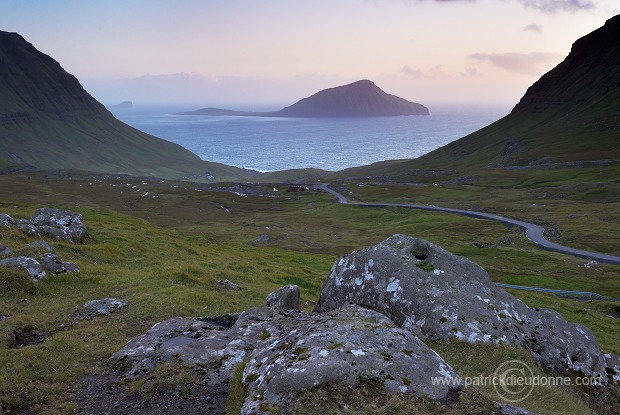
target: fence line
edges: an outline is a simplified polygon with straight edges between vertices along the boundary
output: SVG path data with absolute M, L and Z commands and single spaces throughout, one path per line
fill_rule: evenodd
M 567 290 L 563 290 L 542 288 L 524 286 L 509 284 L 499 283 L 495 283 L 496 286 L 503 288 L 507 288 L 523 290 L 539 292 L 578 296 L 589 297 L 600 300 L 607 301 L 614 301 L 614 299 L 610 299 L 598 293 L 592 292 L 588 292 Z

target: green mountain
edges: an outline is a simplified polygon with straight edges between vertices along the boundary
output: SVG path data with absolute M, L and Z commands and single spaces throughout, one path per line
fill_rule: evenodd
M 0 31 L 0 170 L 17 166 L 26 166 L 41 169 L 73 169 L 100 172 L 147 175 L 169 178 L 191 177 L 196 179 L 214 177 L 221 180 L 238 178 L 247 175 L 243 170 L 215 163 L 206 162 L 178 145 L 141 132 L 115 119 L 109 111 L 86 92 L 76 78 L 64 71 L 58 62 L 37 50 L 18 34 Z
M 607 20 L 605 25 L 575 42 L 570 53 L 565 60 L 534 83 L 509 115 L 486 127 L 417 159 L 385 162 L 347 170 L 340 174 L 347 176 L 379 175 L 386 176 L 408 175 L 415 170 L 454 170 L 463 172 L 489 168 L 527 168 L 565 166 L 578 166 L 595 163 L 601 164 L 620 159 L 620 15 Z

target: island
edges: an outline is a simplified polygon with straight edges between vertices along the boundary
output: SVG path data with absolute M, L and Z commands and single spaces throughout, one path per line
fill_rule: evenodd
M 412 102 L 394 95 L 388 94 L 369 80 L 361 80 L 353 83 L 323 90 L 314 94 L 278 111 L 268 112 L 247 112 L 213 108 L 205 108 L 193 111 L 178 113 L 182 115 L 243 116 L 284 117 L 309 118 L 334 118 L 367 117 L 399 116 L 412 115 L 429 115 L 428 108 L 418 103 Z

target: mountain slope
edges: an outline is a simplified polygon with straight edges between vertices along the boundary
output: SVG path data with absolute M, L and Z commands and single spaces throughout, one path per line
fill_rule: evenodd
M 153 175 L 162 177 L 205 176 L 210 175 L 223 178 L 236 177 L 242 170 L 200 160 L 197 156 L 178 145 L 143 133 L 119 121 L 83 89 L 76 78 L 64 71 L 57 61 L 40 52 L 18 34 L 0 31 L 0 158 L 3 164 L 29 166 L 42 169 L 71 169 L 140 175 Z
M 570 53 L 565 60 L 534 83 L 509 115 L 478 131 L 414 160 L 375 164 L 346 171 L 343 175 L 402 175 L 415 170 L 448 170 L 469 171 L 485 168 L 504 168 L 567 165 L 579 166 L 585 162 L 599 163 L 603 160 L 620 160 L 620 15 L 608 20 L 605 25 L 575 42 Z
M 620 159 L 620 15 L 608 20 L 604 26 L 575 42 L 568 57 L 561 63 L 534 83 L 509 115 L 483 129 L 420 158 L 415 164 L 422 168 L 433 166 L 517 166 L 610 159 Z
M 424 106 L 384 92 L 371 81 L 367 80 L 361 80 L 353 83 L 323 90 L 314 94 L 278 111 L 270 112 L 244 112 L 213 108 L 204 108 L 199 110 L 180 113 L 184 115 L 211 115 L 220 116 L 225 115 L 248 116 L 283 117 L 316 118 L 365 117 L 413 115 L 429 115 L 429 110 Z

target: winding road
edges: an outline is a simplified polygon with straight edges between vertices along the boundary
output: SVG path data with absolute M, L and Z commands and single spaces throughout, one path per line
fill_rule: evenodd
M 330 188 L 328 184 L 318 184 L 313 187 L 327 192 L 338 198 L 339 203 L 359 206 L 372 207 L 397 207 L 458 214 L 474 218 L 491 220 L 503 223 L 507 225 L 516 226 L 524 230 L 526 238 L 542 249 L 614 265 L 620 265 L 620 257 L 606 254 L 587 251 L 564 246 L 547 240 L 544 236 L 544 229 L 542 226 L 526 222 L 519 220 L 488 213 L 457 209 L 426 205 L 398 203 L 388 203 L 384 202 L 378 203 L 356 202 L 351 202 L 343 195 Z

